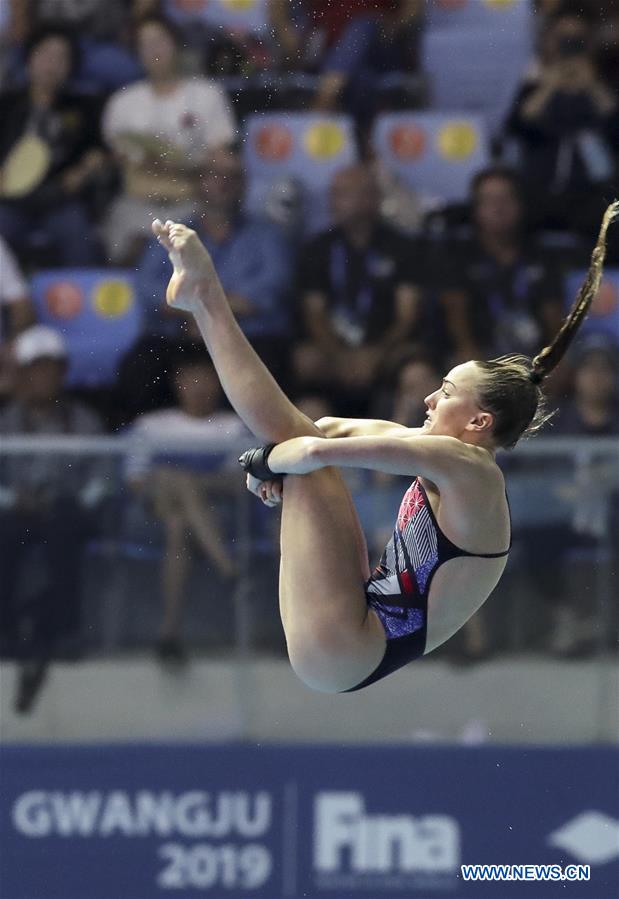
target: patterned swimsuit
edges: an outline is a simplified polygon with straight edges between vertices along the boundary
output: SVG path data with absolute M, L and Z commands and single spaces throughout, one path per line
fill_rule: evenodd
M 443 563 L 454 558 L 465 557 L 498 558 L 508 555 L 509 549 L 500 553 L 476 554 L 460 549 L 443 534 L 436 520 L 426 492 L 417 477 L 403 497 L 393 535 L 383 554 L 379 564 L 365 585 L 368 606 L 375 610 L 383 625 L 387 639 L 385 655 L 377 668 L 361 683 L 345 692 L 359 690 L 384 677 L 424 654 L 426 645 L 428 596 L 433 577 Z

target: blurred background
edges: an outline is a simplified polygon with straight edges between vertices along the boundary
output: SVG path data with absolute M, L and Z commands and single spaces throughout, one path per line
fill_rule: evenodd
M 424 417 L 423 399 L 458 361 L 518 352 L 532 355 L 551 339 L 583 280 L 604 209 L 619 193 L 619 2 L 601 0 L 0 0 L 0 683 L 2 899 L 155 899 L 161 895 L 233 897 L 473 896 L 483 889 L 462 881 L 461 863 L 590 864 L 591 880 L 511 886 L 512 895 L 605 898 L 619 893 L 619 566 L 619 230 L 611 228 L 603 283 L 575 345 L 547 385 L 555 416 L 542 435 L 499 457 L 508 485 L 515 535 L 508 568 L 492 598 L 457 636 L 425 658 L 360 693 L 345 697 L 314 694 L 297 681 L 287 661 L 277 602 L 278 516 L 247 493 L 235 459 L 254 441 L 229 406 L 191 320 L 164 305 L 170 263 L 149 233 L 152 218 L 182 220 L 194 227 L 211 253 L 233 310 L 246 335 L 287 393 L 308 415 L 388 418 L 414 427 Z M 390 534 L 407 479 L 356 471 L 347 473 L 375 565 Z M 486 884 L 482 895 L 504 897 L 502 883 Z

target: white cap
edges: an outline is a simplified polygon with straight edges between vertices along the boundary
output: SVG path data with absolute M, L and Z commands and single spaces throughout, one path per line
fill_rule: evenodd
M 27 365 L 40 358 L 48 358 L 63 360 L 67 358 L 67 348 L 62 334 L 56 330 L 44 325 L 34 325 L 23 332 L 14 340 L 14 354 L 18 365 Z

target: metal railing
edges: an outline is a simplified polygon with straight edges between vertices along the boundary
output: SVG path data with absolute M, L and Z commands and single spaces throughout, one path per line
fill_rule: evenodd
M 249 597 L 253 588 L 251 556 L 257 550 L 277 565 L 276 542 L 261 532 L 266 518 L 256 523 L 256 511 L 260 505 L 245 489 L 242 475 L 234 476 L 234 459 L 245 447 L 245 441 L 223 443 L 213 438 L 198 441 L 170 439 L 145 442 L 127 435 L 106 437 L 24 436 L 4 437 L 0 444 L 0 489 L 7 486 L 6 468 L 10 460 L 61 459 L 71 468 L 71 458 L 101 462 L 106 497 L 111 506 L 104 529 L 91 544 L 92 551 L 106 558 L 108 587 L 103 605 L 99 651 L 110 653 L 123 644 L 122 613 L 125 603 L 122 593 L 130 587 L 121 574 L 133 538 L 122 519 L 128 505 L 135 501 L 127 488 L 124 463 L 138 449 L 171 463 L 184 453 L 225 456 L 232 472 L 222 501 L 234 510 L 230 536 L 239 574 L 233 594 L 236 613 L 234 641 L 239 657 L 247 657 L 253 642 Z M 600 652 L 608 647 L 608 635 L 613 626 L 614 563 L 617 553 L 611 520 L 619 492 L 619 441 L 613 438 L 540 438 L 526 442 L 510 453 L 499 453 L 498 462 L 504 468 L 512 507 L 516 543 L 520 532 L 561 524 L 587 540 L 594 582 L 588 585 L 596 598 Z M 380 517 L 386 529 L 395 515 L 399 485 L 389 489 L 371 484 L 369 476 L 346 473 L 352 490 L 360 501 L 362 525 L 372 528 Z M 5 506 L 0 514 L 11 515 L 11 510 Z M 150 564 L 156 561 L 157 553 L 151 553 Z M 132 542 L 139 544 L 139 534 Z

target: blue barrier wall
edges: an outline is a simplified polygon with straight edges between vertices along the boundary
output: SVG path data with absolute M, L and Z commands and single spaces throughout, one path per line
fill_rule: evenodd
M 5 747 L 0 750 L 2 774 L 0 895 L 5 899 L 157 899 L 164 896 L 346 899 L 390 895 L 413 899 L 517 896 L 616 899 L 619 882 L 619 754 L 611 748 L 566 749 L 367 747 L 134 746 Z M 503 883 L 465 883 L 459 866 L 476 863 L 500 864 L 590 865 L 589 882 Z

